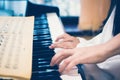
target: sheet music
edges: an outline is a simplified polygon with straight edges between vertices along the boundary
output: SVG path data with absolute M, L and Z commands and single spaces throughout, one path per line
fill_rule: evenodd
M 30 78 L 31 74 L 32 64 L 32 50 L 33 34 L 34 18 L 35 17 L 0 17 L 0 75 L 5 76 L 13 76 L 26 78 Z

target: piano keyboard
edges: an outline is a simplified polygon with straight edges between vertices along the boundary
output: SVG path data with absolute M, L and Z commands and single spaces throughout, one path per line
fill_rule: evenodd
M 34 44 L 33 49 L 33 67 L 32 71 L 33 71 L 31 80 L 61 80 L 61 79 L 64 80 L 82 80 L 81 76 L 78 73 L 78 71 L 76 67 L 75 69 L 76 71 L 73 70 L 69 72 L 73 72 L 72 74 L 70 73 L 70 75 L 62 74 L 61 76 L 60 74 L 57 70 L 58 67 L 57 66 L 53 67 L 50 67 L 49 64 L 51 59 L 55 52 L 56 54 L 58 50 L 61 50 L 58 48 L 54 50 L 49 49 L 48 47 L 51 43 L 55 43 L 54 42 L 57 37 L 65 32 L 63 28 L 63 25 L 61 25 L 61 22 L 58 17 L 59 15 L 59 8 L 51 6 L 41 5 L 33 3 L 32 2 L 28 0 L 27 2 L 26 15 L 27 16 L 37 16 L 36 19 L 38 19 L 38 22 L 37 20 L 35 25 L 34 32 L 34 37 L 33 46 Z M 75 72 L 75 76 L 69 76 L 73 74 L 74 75 Z M 41 17 L 37 17 L 39 16 L 41 15 L 42 16 Z M 44 15 L 41 14 L 46 14 Z M 42 20 L 44 21 L 39 21 Z M 54 75 L 55 77 L 52 76 Z M 43 72 L 43 76 L 42 74 Z M 77 72 L 77 75 L 76 74 Z M 46 77 L 48 78 L 45 78 Z
M 57 13 L 51 13 L 47 14 L 40 15 L 42 16 L 40 17 L 36 17 L 35 19 L 36 23 L 35 21 L 34 33 L 33 46 L 33 60 L 32 64 L 33 62 L 32 69 L 32 75 L 31 80 L 82 80 L 81 76 L 77 73 L 78 70 L 74 68 L 68 75 L 66 74 L 60 75 L 60 73 L 58 71 L 58 67 L 56 66 L 52 67 L 49 65 L 52 57 L 56 52 L 60 50 L 61 49 L 57 48 L 53 50 L 48 48 L 48 47 L 51 43 L 55 43 L 54 42 L 57 37 L 58 36 L 64 33 L 65 32 L 63 28 L 63 26 L 58 17 L 56 14 Z M 43 20 L 41 19 L 46 19 L 42 21 L 44 21 L 45 22 L 40 22 Z
M 55 39 L 55 34 L 54 36 L 49 32 L 54 29 L 50 29 L 49 26 L 48 21 L 51 21 L 47 19 L 47 15 L 43 14 L 39 17 L 35 17 L 34 31 L 33 38 L 33 59 L 32 64 L 33 62 L 32 67 L 32 75 L 31 80 L 39 80 L 37 79 L 44 80 L 63 80 L 60 77 L 60 73 L 58 71 L 58 67 L 56 66 L 52 67 L 49 65 L 52 57 L 53 57 L 55 52 L 53 51 L 55 50 L 49 49 L 49 45 L 51 45 L 54 40 L 52 39 Z M 59 26 L 54 26 L 51 28 L 57 27 Z M 51 24 L 53 24 L 52 22 Z

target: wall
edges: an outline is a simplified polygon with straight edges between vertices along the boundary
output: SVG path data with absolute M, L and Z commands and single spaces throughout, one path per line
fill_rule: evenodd
M 4 7 L 4 9 L 11 10 L 15 11 L 14 12 L 14 16 L 24 16 L 25 15 L 26 7 L 26 2 L 28 1 L 24 0 L 5 0 L 5 4 L 4 6 L 2 1 L 0 1 L 0 5 L 2 5 L 0 7 Z

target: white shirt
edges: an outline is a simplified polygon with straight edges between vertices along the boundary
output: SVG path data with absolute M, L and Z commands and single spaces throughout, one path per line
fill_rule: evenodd
M 112 33 L 114 20 L 115 12 L 116 7 L 115 7 L 112 12 L 109 18 L 104 27 L 102 32 L 95 37 L 90 40 L 86 40 L 82 38 L 79 38 L 80 42 L 77 46 L 78 47 L 92 46 L 95 45 L 103 43 L 109 40 L 113 37 Z M 101 68 L 108 69 L 109 68 L 115 64 L 118 63 L 120 63 L 120 55 L 115 55 L 117 56 L 114 56 L 99 64 L 97 65 Z
M 114 20 L 115 12 L 116 7 L 115 7 L 112 12 L 109 18 L 104 27 L 102 32 L 93 38 L 89 40 L 87 40 L 83 38 L 79 37 L 80 43 L 76 46 L 79 47 L 91 46 L 99 44 L 104 43 L 109 40 L 113 37 L 112 33 Z M 117 56 L 114 56 L 101 63 L 97 64 L 100 68 L 104 69 L 108 69 L 112 66 L 116 66 L 115 65 L 120 63 L 120 55 L 115 55 Z M 82 80 L 82 79 L 77 73 L 77 68 L 75 67 L 76 68 L 72 68 L 74 69 L 69 72 L 71 73 L 66 73 L 62 75 L 61 76 L 62 79 L 65 80 Z

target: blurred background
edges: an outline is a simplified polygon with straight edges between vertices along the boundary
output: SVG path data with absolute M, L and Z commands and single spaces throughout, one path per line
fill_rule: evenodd
M 25 16 L 27 4 L 27 1 L 29 1 L 35 4 L 40 5 L 46 5 L 58 7 L 60 12 L 58 13 L 60 13 L 60 17 L 64 26 L 66 32 L 72 35 L 77 36 L 91 36 L 95 35 L 99 33 L 99 31 L 95 32 L 94 32 L 90 30 L 84 31 L 85 30 L 80 30 L 77 28 L 79 19 L 80 17 L 80 11 L 81 7 L 80 0 L 0 0 L 0 15 L 3 16 Z
M 80 14 L 80 0 L 29 0 L 30 1 L 36 4 L 42 4 L 46 5 L 55 6 L 59 7 L 60 11 L 60 15 L 63 16 L 79 16 Z M 0 0 L 0 11 L 1 9 L 8 10 L 12 10 L 14 12 L 14 16 L 24 16 L 25 14 L 26 5 L 28 0 L 5 0 Z

